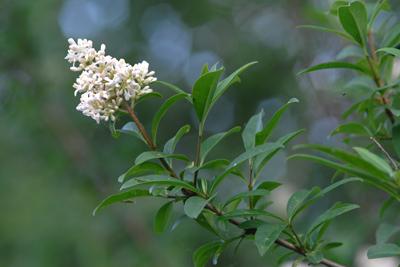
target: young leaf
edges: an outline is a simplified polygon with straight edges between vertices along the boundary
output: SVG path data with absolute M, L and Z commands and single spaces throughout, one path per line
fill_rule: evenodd
M 242 200 L 245 198 L 247 198 L 257 196 L 261 197 L 269 195 L 270 191 L 262 189 L 256 189 L 256 190 L 244 192 L 239 193 L 234 196 L 225 202 L 224 207 L 225 207 L 234 202 L 238 200 Z
M 306 256 L 308 261 L 312 264 L 316 264 L 320 263 L 323 259 L 323 255 L 321 251 L 313 251 L 306 254 Z
M 391 225 L 386 223 L 382 223 L 379 227 L 376 233 L 376 240 L 377 244 L 381 244 L 385 243 L 395 234 L 400 231 L 400 227 L 399 226 Z
M 93 212 L 93 216 L 101 209 L 117 202 L 121 202 L 133 199 L 134 198 L 146 196 L 150 196 L 150 194 L 148 190 L 138 189 L 134 189 L 111 195 L 105 199 L 95 208 Z
M 141 186 L 147 186 L 156 185 L 160 186 L 164 185 L 167 186 L 182 187 L 194 192 L 197 192 L 197 190 L 194 186 L 187 182 L 170 177 L 166 175 L 150 175 L 146 176 L 136 177 L 127 181 L 121 186 L 121 190 L 129 188 L 133 188 Z
M 374 246 L 373 246 L 368 249 L 367 255 L 369 259 L 373 259 L 380 258 L 388 257 L 399 256 L 400 254 L 400 248 L 398 245 L 394 244 L 379 244 Z
M 199 121 L 203 122 L 207 114 L 208 114 L 212 99 L 213 98 L 218 81 L 222 73 L 223 69 L 222 68 L 212 72 L 208 72 L 202 75 L 195 83 L 193 87 L 192 95 L 193 103 Z
M 211 106 L 215 104 L 215 103 L 231 85 L 235 83 L 240 81 L 239 75 L 246 70 L 251 66 L 257 63 L 256 61 L 247 64 L 238 69 L 223 80 L 219 82 L 216 89 L 212 99 L 212 102 Z
M 162 81 L 158 80 L 153 83 L 158 84 L 165 86 L 173 91 L 177 94 L 186 94 L 186 99 L 191 102 L 192 100 L 190 94 L 189 94 L 175 85 L 172 84 L 164 81 Z
M 238 126 L 233 128 L 228 131 L 216 134 L 209 137 L 205 140 L 202 143 L 200 149 L 200 160 L 201 164 L 203 163 L 207 156 L 210 152 L 220 141 L 226 137 L 227 137 L 232 134 L 240 131 L 241 127 Z
M 194 265 L 196 267 L 202 267 L 206 266 L 207 262 L 216 254 L 223 245 L 224 244 L 220 241 L 212 241 L 214 242 L 207 243 L 203 245 L 196 250 L 193 255 L 193 259 Z
M 364 47 L 366 46 L 366 42 L 367 22 L 368 24 L 367 17 L 367 13 L 365 5 L 361 2 L 355 1 L 346 6 L 339 7 L 338 12 L 339 19 L 344 30 L 350 35 L 354 38 L 354 40 Z
M 179 100 L 185 98 L 186 94 L 182 93 L 180 93 L 169 98 L 163 103 L 155 115 L 152 122 L 152 134 L 153 142 L 156 144 L 158 128 L 161 120 L 169 109 L 171 108 L 171 106 Z
M 336 202 L 333 206 L 318 217 L 314 222 L 309 229 L 307 233 L 307 235 L 309 235 L 318 228 L 322 224 L 335 218 L 338 216 L 353 210 L 359 208 L 359 206 L 355 204 L 351 204 Z
M 163 205 L 158 211 L 155 217 L 154 226 L 154 231 L 159 234 L 163 233 L 167 228 L 168 226 L 169 220 L 170 220 L 173 208 L 173 201 L 172 201 Z
M 281 118 L 284 113 L 292 103 L 299 103 L 298 99 L 294 98 L 292 98 L 284 105 L 277 111 L 275 113 L 265 126 L 256 136 L 256 144 L 259 145 L 267 141 L 267 140 L 270 136 L 273 130 L 278 124 Z
M 330 62 L 329 62 L 318 64 L 303 70 L 297 73 L 297 75 L 300 75 L 320 70 L 329 69 L 351 69 L 367 74 L 369 74 L 369 70 L 363 66 L 357 65 L 352 63 L 337 61 L 332 61 Z
M 181 160 L 185 161 L 189 161 L 189 160 L 185 155 L 179 154 L 167 154 L 162 152 L 154 151 L 148 151 L 141 153 L 136 159 L 135 161 L 135 165 L 137 165 L 141 164 L 150 160 L 164 158 L 172 158 Z
M 354 147 L 354 149 L 360 156 L 360 157 L 366 161 L 367 161 L 377 168 L 391 176 L 393 175 L 393 171 L 389 164 L 383 159 L 377 155 L 371 152 L 364 148 L 358 147 Z
M 266 223 L 258 227 L 258 228 L 255 234 L 255 243 L 258 249 L 260 255 L 263 256 L 270 248 L 279 237 L 282 231 L 286 228 L 287 224 L 274 224 Z
M 124 182 L 127 178 L 130 178 L 135 176 L 139 176 L 152 173 L 157 174 L 163 173 L 166 171 L 163 167 L 156 163 L 150 162 L 144 162 L 144 163 L 137 165 L 135 165 L 130 168 L 123 174 L 118 177 L 118 182 L 120 183 Z
M 256 143 L 256 138 L 255 138 L 257 133 L 262 130 L 263 124 L 262 120 L 264 113 L 262 109 L 257 115 L 252 116 L 246 125 L 242 133 L 242 138 L 244 145 L 245 149 L 247 150 L 254 147 Z
M 186 200 L 185 204 L 184 205 L 184 211 L 187 216 L 191 218 L 196 219 L 202 211 L 209 201 L 209 200 L 197 196 L 193 196 Z
M 384 52 L 384 53 L 392 55 L 396 57 L 400 57 L 400 49 L 388 47 L 384 48 L 382 48 L 377 50 L 377 52 Z
M 183 136 L 189 132 L 190 130 L 190 125 L 185 125 L 179 129 L 175 135 L 175 136 L 168 140 L 164 146 L 163 152 L 167 154 L 172 154 L 175 150 L 177 144 Z M 171 162 L 170 159 L 167 159 L 167 161 L 171 166 Z
M 314 190 L 302 190 L 295 192 L 289 199 L 287 205 L 287 214 L 289 221 L 290 222 L 291 222 L 298 209 L 301 207 L 304 202 L 310 195 L 310 194 L 314 193 Z

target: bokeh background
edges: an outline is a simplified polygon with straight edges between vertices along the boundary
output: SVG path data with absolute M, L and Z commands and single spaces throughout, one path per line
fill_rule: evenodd
M 183 221 L 174 231 L 158 236 L 152 232 L 152 219 L 161 201 L 138 200 L 134 205 L 115 205 L 92 217 L 92 210 L 105 196 L 118 190 L 117 176 L 129 168 L 144 147 L 129 136 L 113 139 L 106 125 L 98 125 L 75 110 L 78 100 L 73 95 L 72 85 L 77 73 L 71 73 L 65 58 L 68 37 L 92 39 L 98 48 L 102 42 L 107 44 L 108 53 L 134 63 L 140 60 L 148 60 L 160 79 L 174 83 L 188 91 L 204 63 L 224 65 L 229 72 L 254 59 L 260 62 L 242 76 L 242 83 L 235 85 L 212 111 L 207 126 L 208 134 L 225 130 L 234 125 L 243 125 L 251 115 L 263 108 L 267 117 L 293 96 L 302 101 L 287 113 L 275 136 L 301 128 L 308 130 L 296 141 L 338 145 L 340 140 L 326 137 L 340 121 L 340 113 L 350 104 L 350 98 L 342 95 L 337 85 L 347 74 L 336 71 L 325 71 L 298 78 L 296 72 L 311 64 L 334 59 L 345 43 L 334 36 L 295 28 L 301 24 L 329 24 L 324 15 L 331 2 L 327 0 L 210 0 L 198 1 L 176 0 L 167 1 L 145 0 L 0 0 L 0 266 L 17 267 L 125 267 L 192 266 L 191 256 L 196 247 L 214 238 L 193 222 Z M 362 208 L 334 222 L 328 234 L 332 240 L 343 241 L 345 245 L 328 255 L 350 266 L 396 266 L 396 260 L 366 261 L 365 248 L 374 243 L 374 232 L 380 222 L 377 215 L 380 203 L 387 197 L 379 191 L 354 183 L 340 189 L 311 208 L 302 218 L 298 226 L 300 230 L 336 200 L 358 203 Z M 314 185 L 327 185 L 333 174 L 331 170 L 303 161 L 286 161 L 286 157 L 294 152 L 290 149 L 279 154 L 266 169 L 263 178 L 283 182 L 284 186 L 271 197 L 275 202 L 273 209 L 283 213 L 287 198 L 296 190 Z M 221 256 L 218 266 L 276 266 L 276 258 L 285 251 L 279 249 L 261 258 L 252 242 L 244 242 L 238 255 L 229 250 Z M 175 105 L 162 123 L 161 140 L 169 138 L 180 125 L 194 122 L 193 112 L 186 105 Z M 241 151 L 239 135 L 225 141 L 213 155 L 227 153 L 233 157 Z M 152 99 L 138 109 L 138 113 L 147 126 L 160 102 Z M 195 135 L 187 135 L 177 150 L 190 153 L 194 147 Z M 239 191 L 234 185 L 225 185 L 226 195 Z M 397 1 L 391 1 L 396 15 L 400 15 Z M 175 210 L 174 219 L 181 217 L 181 211 Z M 168 96 L 168 91 L 160 88 L 161 93 Z

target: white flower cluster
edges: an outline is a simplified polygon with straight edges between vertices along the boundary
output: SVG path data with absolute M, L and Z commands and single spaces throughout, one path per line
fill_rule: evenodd
M 124 102 L 131 103 L 135 101 L 142 96 L 153 91 L 149 86 L 152 82 L 156 81 L 155 72 L 149 70 L 149 64 L 145 61 L 133 65 L 127 64 L 123 58 L 119 60 L 115 58 L 105 54 L 105 45 L 102 44 L 100 50 L 96 51 L 93 47 L 92 41 L 84 39 L 80 39 L 76 42 L 72 38 L 68 39 L 69 45 L 68 55 L 65 58 L 72 64 L 71 71 L 82 71 L 73 86 L 75 89 L 75 95 L 80 94 L 80 102 L 75 109 L 92 118 L 98 123 L 102 120 L 106 121 L 110 120 L 115 121 L 115 114 Z

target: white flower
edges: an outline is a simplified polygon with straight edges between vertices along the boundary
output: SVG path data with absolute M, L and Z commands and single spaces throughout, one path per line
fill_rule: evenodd
M 149 64 L 145 61 L 138 63 L 133 66 L 128 63 L 123 59 L 117 59 L 105 54 L 105 46 L 103 43 L 100 50 L 96 51 L 93 47 L 92 41 L 84 39 L 80 39 L 76 42 L 72 39 L 68 39 L 69 45 L 68 53 L 65 58 L 72 64 L 71 71 L 82 71 L 73 86 L 75 89 L 74 95 L 81 94 L 80 98 L 80 102 L 76 108 L 84 114 L 92 118 L 98 123 L 102 120 L 106 121 L 110 120 L 115 121 L 116 117 L 116 113 L 124 102 L 131 104 L 144 95 L 153 92 L 149 85 L 156 80 L 154 71 L 149 71 Z

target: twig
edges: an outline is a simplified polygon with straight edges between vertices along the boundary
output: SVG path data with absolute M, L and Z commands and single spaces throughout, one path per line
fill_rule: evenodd
M 377 140 L 377 139 L 371 136 L 370 138 L 376 145 L 385 155 L 391 163 L 396 171 L 397 169 L 398 171 L 398 166 L 396 162 L 391 156 L 385 149 Z

